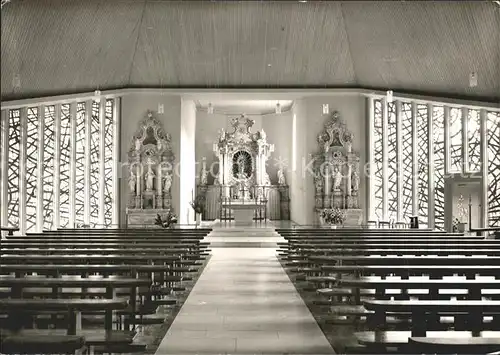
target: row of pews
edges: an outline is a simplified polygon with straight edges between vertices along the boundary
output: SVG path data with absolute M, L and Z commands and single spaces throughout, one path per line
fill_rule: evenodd
M 279 255 L 280 260 L 320 323 L 330 325 L 335 332 L 341 333 L 347 329 L 354 332 L 351 343 L 344 338 L 334 346 L 338 352 L 353 353 L 472 354 L 482 354 L 500 351 L 500 241 L 491 237 L 478 235 L 471 236 L 430 230 L 392 229 L 283 229 L 277 230 L 287 241 L 280 244 Z
M 178 306 L 186 297 L 186 285 L 198 277 L 210 254 L 209 245 L 203 241 L 211 229 L 120 229 L 65 229 L 41 233 L 34 233 L 22 236 L 8 235 L 0 241 L 0 352 L 10 354 L 42 354 L 125 353 L 144 352 L 148 344 L 141 341 L 140 332 L 142 326 L 164 323 L 166 315 L 161 309 Z

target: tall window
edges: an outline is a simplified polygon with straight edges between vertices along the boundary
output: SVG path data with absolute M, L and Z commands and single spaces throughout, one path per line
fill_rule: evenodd
M 375 205 L 374 208 L 375 216 L 379 219 L 384 219 L 383 212 L 383 157 L 382 153 L 383 149 L 383 121 L 382 100 L 375 100 L 374 105 L 374 128 L 373 132 L 374 136 L 374 172 L 372 175 L 374 190 L 374 201 Z
M 114 191 L 117 163 L 114 158 L 116 149 L 115 128 L 117 120 L 114 99 L 108 99 L 103 103 L 92 101 L 56 104 L 10 109 L 7 116 L 8 144 L 6 153 L 8 170 L 2 173 L 2 181 L 6 183 L 7 214 L 2 215 L 2 224 L 19 226 L 22 232 L 36 231 L 77 226 L 81 224 L 88 224 L 92 226 L 109 227 L 116 224 L 114 211 L 117 207 Z M 19 172 L 23 165 L 26 173 L 21 178 Z M 22 122 L 25 122 L 25 134 L 23 139 Z M 20 196 L 20 191 L 25 191 L 25 196 Z M 25 203 L 24 209 L 19 205 Z M 21 162 L 22 155 L 26 159 Z
M 373 201 L 369 214 L 381 220 L 401 220 L 407 222 L 414 213 L 418 214 L 421 227 L 445 228 L 445 174 L 455 173 L 478 174 L 482 172 L 481 142 L 486 138 L 487 144 L 488 164 L 487 168 L 488 182 L 488 220 L 490 226 L 500 226 L 500 112 L 483 111 L 486 115 L 487 135 L 482 138 L 481 127 L 482 111 L 478 108 L 447 107 L 443 105 L 404 101 L 389 103 L 379 99 L 373 99 L 373 126 L 369 130 L 372 140 L 373 171 L 370 178 L 373 189 Z M 384 127 L 384 109 L 387 113 L 387 127 Z M 387 159 L 386 172 L 384 177 L 384 159 Z M 387 186 L 386 196 L 383 186 Z M 384 216 L 384 206 L 388 207 Z
M 488 221 L 490 226 L 496 227 L 500 227 L 500 112 L 488 112 L 487 117 L 487 126 L 488 166 Z
M 444 187 L 445 162 L 444 151 L 445 147 L 444 138 L 444 108 L 441 106 L 433 106 L 433 138 L 434 144 L 433 148 L 434 176 L 434 195 L 435 193 L 434 202 L 435 204 L 434 209 L 435 227 L 439 229 L 445 229 L 445 217 L 444 194 L 445 185 Z

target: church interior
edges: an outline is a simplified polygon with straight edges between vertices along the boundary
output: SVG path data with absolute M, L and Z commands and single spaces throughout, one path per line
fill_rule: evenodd
M 1 0 L 0 243 L 0 354 L 500 354 L 500 1 L 455 1 L 183 0 Z

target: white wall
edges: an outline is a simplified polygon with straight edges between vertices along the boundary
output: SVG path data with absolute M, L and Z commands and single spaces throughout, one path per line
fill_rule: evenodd
M 296 115 L 297 124 L 296 151 L 296 171 L 292 173 L 292 178 L 290 191 L 291 205 L 291 219 L 295 222 L 301 224 L 311 224 L 315 222 L 314 206 L 315 202 L 315 194 L 313 177 L 308 169 L 309 155 L 318 152 L 319 148 L 316 137 L 322 132 L 324 125 L 330 118 L 333 111 L 338 111 L 342 120 L 354 135 L 353 150 L 360 154 L 360 169 L 365 163 L 365 127 L 366 117 L 365 108 L 366 102 L 364 97 L 358 94 L 347 94 L 340 96 L 308 97 L 294 102 L 292 117 Z M 364 206 L 365 186 L 361 183 L 360 190 L 360 201 Z M 322 104 L 329 104 L 330 114 L 323 115 Z
M 123 167 L 119 173 L 121 198 L 120 205 L 120 222 L 122 226 L 126 224 L 126 211 L 128 191 L 128 170 L 126 164 L 128 161 L 128 152 L 131 147 L 133 134 L 138 130 L 139 124 L 147 115 L 148 110 L 151 110 L 162 124 L 166 132 L 171 134 L 172 138 L 172 150 L 178 164 L 180 156 L 181 108 L 181 100 L 180 96 L 174 95 L 165 95 L 146 93 L 138 93 L 134 94 L 124 95 L 121 100 L 121 130 L 120 135 L 121 139 L 120 146 L 120 150 L 121 154 L 120 159 Z M 174 174 L 172 184 L 172 205 L 175 212 L 179 214 L 180 204 L 180 197 L 179 193 L 180 182 L 178 174 Z M 159 102 L 164 105 L 164 114 L 158 114 L 157 112 Z
M 270 144 L 274 144 L 275 149 L 268 161 L 267 167 L 267 171 L 273 184 L 278 184 L 277 173 L 279 167 L 279 161 L 286 165 L 285 168 L 285 177 L 288 184 L 291 179 L 291 168 L 292 136 L 292 119 L 293 121 L 292 110 L 279 114 L 267 114 L 262 117 L 262 127 L 267 135 L 267 140 Z
M 195 148 L 196 113 L 196 107 L 193 100 L 181 100 L 181 127 L 180 138 L 181 142 L 180 159 L 180 199 L 179 224 L 190 224 L 194 223 L 195 217 L 194 212 L 190 205 L 195 195 L 195 181 L 196 171 Z

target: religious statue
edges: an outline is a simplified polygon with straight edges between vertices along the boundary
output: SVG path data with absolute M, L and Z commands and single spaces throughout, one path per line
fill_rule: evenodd
M 154 179 L 155 175 L 154 173 L 151 169 L 151 165 L 149 165 L 148 168 L 148 170 L 146 174 L 146 191 L 152 191 L 154 186 Z
M 237 179 L 246 179 L 247 177 L 244 170 L 245 167 L 244 158 L 242 158 L 241 155 L 237 162 L 238 170 L 237 175 Z
M 171 186 L 172 182 L 172 175 L 169 173 L 167 173 L 164 178 L 164 183 L 163 190 L 165 193 L 169 193 L 170 191 Z
M 207 185 L 207 180 L 208 172 L 205 167 L 205 165 L 203 165 L 200 174 L 200 184 L 203 185 Z
M 267 136 L 264 130 L 262 129 L 261 128 L 260 135 L 260 139 L 264 141 L 266 141 Z
M 284 168 L 280 167 L 277 173 L 278 181 L 278 185 L 286 185 L 285 175 L 284 174 L 283 169 Z
M 224 142 L 226 139 L 226 133 L 223 127 L 220 132 L 219 142 Z
M 135 142 L 135 149 L 136 151 L 140 151 L 142 143 L 140 139 L 136 139 Z
M 128 181 L 130 193 L 133 194 L 135 193 L 136 189 L 137 181 L 136 183 L 136 178 L 135 174 L 131 173 Z
M 355 169 L 352 174 L 352 183 L 351 181 L 352 189 L 352 193 L 357 193 L 359 190 L 359 184 L 360 180 L 358 172 Z
M 220 177 L 220 173 L 218 171 L 217 173 L 214 177 L 214 185 L 220 185 L 220 180 L 219 182 Z
M 315 175 L 315 185 L 317 193 L 322 193 L 323 191 L 323 184 L 324 186 L 323 177 L 321 175 L 317 175 L 316 177 Z
M 340 172 L 338 167 L 337 166 L 334 168 L 333 179 L 333 190 L 335 191 L 339 191 L 342 189 L 340 189 L 342 182 L 342 175 Z

